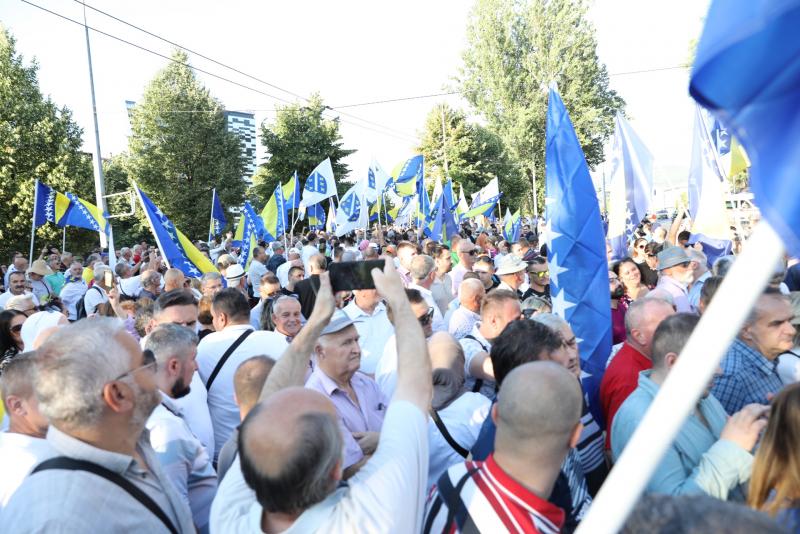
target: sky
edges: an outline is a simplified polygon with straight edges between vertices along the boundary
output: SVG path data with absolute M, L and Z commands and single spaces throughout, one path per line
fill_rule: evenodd
M 251 88 L 246 88 L 198 71 L 198 77 L 228 109 L 255 112 L 257 122 L 274 120 L 276 107 L 318 91 L 331 107 L 435 94 L 452 90 L 466 44 L 465 31 L 472 3 L 466 0 L 384 2 L 311 0 L 296 2 L 230 0 L 226 1 L 88 0 L 89 5 L 238 70 L 239 74 L 190 52 L 191 65 Z M 655 157 L 655 182 L 660 189 L 685 188 L 691 148 L 692 102 L 688 95 L 688 68 L 652 71 L 686 64 L 691 40 L 699 37 L 709 1 L 594 0 L 588 13 L 596 28 L 598 58 L 608 66 L 612 87 L 625 99 L 628 119 Z M 84 28 L 18 0 L 0 2 L 0 21 L 11 31 L 26 62 L 38 61 L 40 89 L 60 106 L 67 106 L 84 130 L 85 150 L 93 151 L 93 124 Z M 344 147 L 358 150 L 347 160 L 354 178 L 365 172 L 373 156 L 388 170 L 412 155 L 428 112 L 441 101 L 469 112 L 467 103 L 457 95 L 342 108 L 338 111 Z M 140 100 L 144 87 L 168 60 L 90 30 L 101 149 L 103 157 L 125 151 L 129 132 L 125 100 Z M 88 25 L 168 57 L 173 46 L 87 8 Z M 74 0 L 29 0 L 33 3 L 83 23 L 83 6 Z M 593 174 L 599 182 L 603 172 L 602 164 Z

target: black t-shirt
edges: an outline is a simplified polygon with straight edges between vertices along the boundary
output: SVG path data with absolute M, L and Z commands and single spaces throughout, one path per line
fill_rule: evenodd
M 532 296 L 536 296 L 550 300 L 550 288 L 549 284 L 544 287 L 544 291 L 539 291 L 535 289 L 531 286 L 523 295 L 521 300 L 523 301 Z

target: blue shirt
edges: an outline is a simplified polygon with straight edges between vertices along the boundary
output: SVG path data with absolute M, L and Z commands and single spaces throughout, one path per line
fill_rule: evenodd
M 699 313 L 699 302 L 702 289 L 706 280 L 712 276 L 712 272 L 707 271 L 694 282 L 689 289 L 688 294 L 689 303 L 694 313 Z
M 772 362 L 756 350 L 750 347 L 737 338 L 722 361 L 722 375 L 716 378 L 712 392 L 728 413 L 732 415 L 740 410 L 746 405 L 752 403 L 768 404 L 767 394 L 776 394 L 782 389 L 783 384 L 777 371 L 777 359 Z
M 696 410 L 689 416 L 648 483 L 646 491 L 652 493 L 675 495 L 692 494 L 704 494 L 724 500 L 744 500 L 745 493 L 739 486 L 749 481 L 753 460 L 752 454 L 730 441 L 718 439 L 727 421 L 727 414 L 715 396 L 709 395 L 699 401 L 697 408 L 705 421 L 698 417 Z M 640 372 L 638 387 L 623 403 L 613 419 L 611 439 L 612 452 L 614 460 L 618 459 L 659 391 L 659 386 L 650 379 L 652 370 Z

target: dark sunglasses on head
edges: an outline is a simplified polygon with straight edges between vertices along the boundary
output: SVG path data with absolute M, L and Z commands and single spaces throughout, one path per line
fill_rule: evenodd
M 434 310 L 433 308 L 429 308 L 426 314 L 418 318 L 418 320 L 423 327 L 429 325 L 431 322 L 434 314 Z

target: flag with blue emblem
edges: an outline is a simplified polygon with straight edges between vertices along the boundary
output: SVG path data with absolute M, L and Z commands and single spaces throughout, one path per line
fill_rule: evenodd
M 761 213 L 781 238 L 790 254 L 800 256 L 800 196 L 797 191 L 797 170 L 800 166 L 800 150 L 796 141 L 800 132 L 800 64 L 797 60 L 800 54 L 800 0 L 757 2 L 745 0 L 715 1 L 710 6 L 692 70 L 690 92 L 693 98 L 729 128 L 746 149 L 752 163 L 749 184 Z
M 227 223 L 225 212 L 216 191 L 215 187 L 212 191 L 212 206 L 211 221 L 208 241 L 211 241 L 214 236 L 221 235 Z
M 60 227 L 71 226 L 109 233 L 110 227 L 106 218 L 107 214 L 102 213 L 95 205 L 83 200 L 71 193 L 63 194 L 36 180 L 35 186 L 33 218 L 35 227 L 39 227 L 49 221 Z
M 217 271 L 211 260 L 197 249 L 194 245 L 183 233 L 178 230 L 170 220 L 149 198 L 138 186 L 134 186 L 147 219 L 159 248 L 169 268 L 177 268 L 189 277 L 199 277 L 204 273 Z
M 285 231 L 285 222 L 286 212 L 282 186 L 279 182 L 276 186 L 272 195 L 260 214 L 260 218 L 263 222 L 265 233 L 258 238 L 268 241 L 273 241 L 278 239 Z
M 358 229 L 364 229 L 368 227 L 368 206 L 363 191 L 356 185 L 348 190 L 342 197 L 336 213 L 336 236 L 341 236 Z
M 321 203 L 308 207 L 307 211 L 309 228 L 312 229 L 317 230 L 321 229 L 325 227 L 326 219 L 325 210 Z
M 607 235 L 613 250 L 615 259 L 621 259 L 629 255 L 628 247 L 634 231 L 650 209 L 653 187 L 653 157 L 626 119 L 618 112 L 615 121 L 615 130 L 612 144 L 610 209 Z
M 315 168 L 306 180 L 300 205 L 307 207 L 320 202 L 332 196 L 337 196 L 336 185 L 330 158 L 327 158 Z
M 519 240 L 521 229 L 521 214 L 519 208 L 514 214 L 509 216 L 507 208 L 506 220 L 502 230 L 503 238 L 509 243 L 513 243 Z
M 297 175 L 297 171 L 295 171 L 291 179 L 287 183 L 282 186 L 282 192 L 284 200 L 284 204 L 286 211 L 298 208 L 301 201 L 301 194 L 300 181 Z
M 605 239 L 597 197 L 582 150 L 564 105 L 555 88 L 550 87 L 546 125 L 546 153 L 545 157 L 548 263 L 553 310 L 570 324 L 579 342 L 579 349 L 583 369 L 589 376 L 584 382 L 593 414 L 598 421 L 603 421 L 599 406 L 599 388 L 611 347 L 611 314 L 608 269 L 605 246 Z
M 234 235 L 233 245 L 241 250 L 238 255 L 238 262 L 246 271 L 251 261 L 251 252 L 257 245 L 260 236 L 267 236 L 261 239 L 270 240 L 261 218 L 249 202 L 246 200 L 241 212 L 238 226 Z
M 392 177 L 394 185 L 394 189 L 397 194 L 403 197 L 418 194 L 417 183 L 424 180 L 424 155 L 418 155 L 409 159 L 396 167 L 392 173 Z
M 708 113 L 698 105 L 696 108 L 691 163 L 689 171 L 688 187 L 689 212 L 692 219 L 692 232 L 690 243 L 700 242 L 710 265 L 720 256 L 730 254 L 732 246 L 727 211 L 725 204 L 724 189 L 725 177 L 713 138 L 713 131 L 709 127 Z
M 493 178 L 488 184 L 472 196 L 473 200 L 467 211 L 460 215 L 462 219 L 480 216 L 491 217 L 498 202 L 502 195 L 499 190 L 498 178 Z
M 418 208 L 416 217 L 419 225 L 431 221 L 431 201 L 423 181 L 419 181 L 417 184 L 417 196 L 418 202 L 417 204 Z

